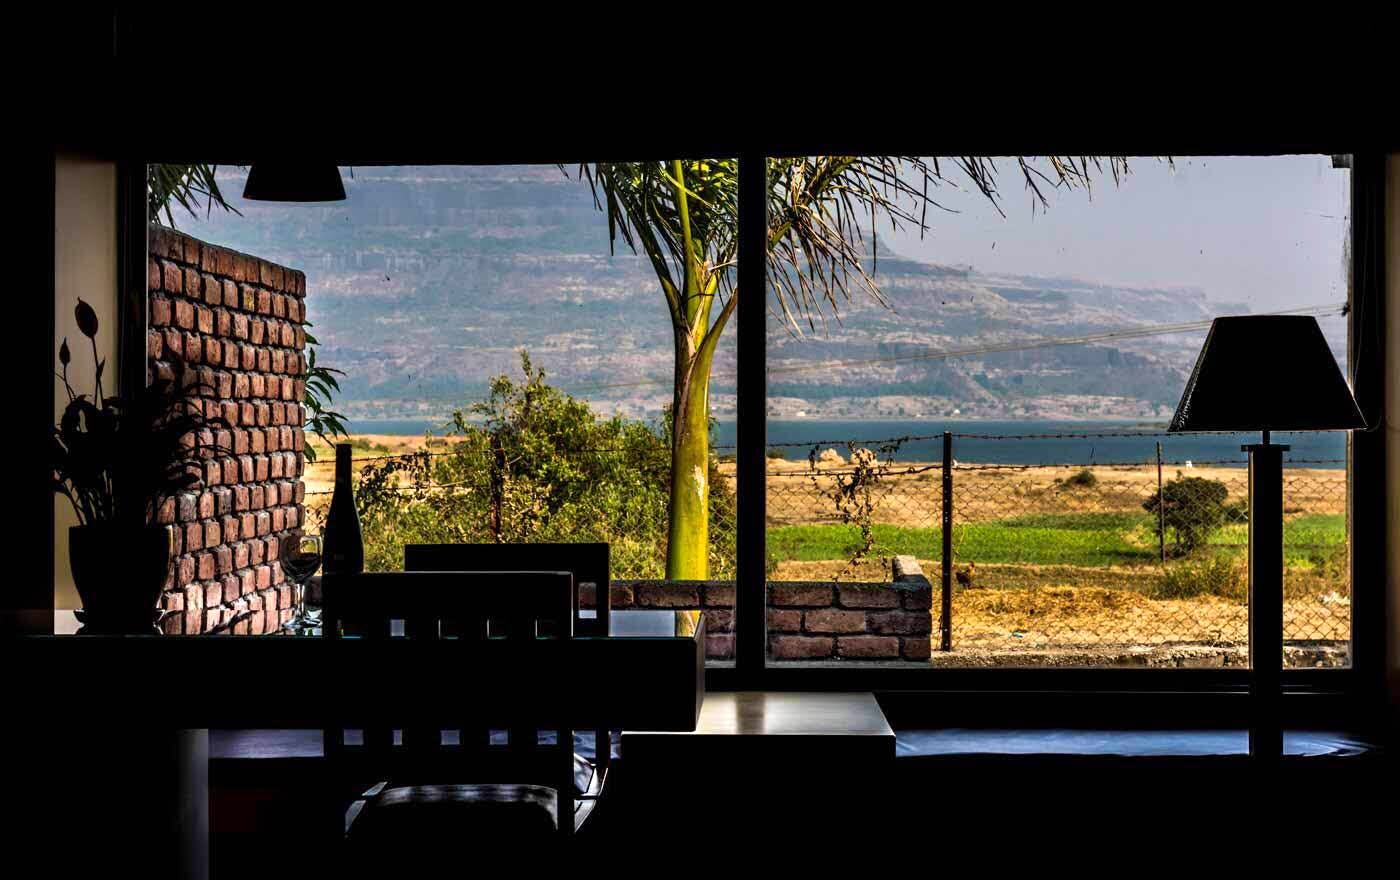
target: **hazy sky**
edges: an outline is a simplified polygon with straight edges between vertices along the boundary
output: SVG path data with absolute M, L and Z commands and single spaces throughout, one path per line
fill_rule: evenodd
M 1343 249 L 1349 201 L 1349 170 L 1333 168 L 1328 156 L 1177 158 L 1174 169 L 1151 157 L 1131 160 L 1132 174 L 1115 187 L 1110 177 L 1095 184 L 1091 198 L 1082 190 L 1055 194 L 1048 212 L 1034 212 L 1013 162 L 1001 162 L 1004 219 L 978 193 L 942 188 L 938 198 L 961 213 L 930 212 L 931 231 L 921 240 L 916 232 L 891 236 L 886 227 L 879 230 L 902 255 L 944 264 L 971 264 L 981 271 L 1067 276 L 1126 285 L 1199 287 L 1215 301 L 1248 303 L 1255 312 L 1345 300 Z

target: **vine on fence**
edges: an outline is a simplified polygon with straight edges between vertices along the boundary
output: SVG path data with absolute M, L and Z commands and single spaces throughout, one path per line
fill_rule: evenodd
M 873 520 L 879 497 L 878 488 L 894 467 L 894 458 L 903 443 L 902 437 L 877 444 L 876 449 L 856 445 L 855 440 L 846 444 L 850 455 L 850 469 L 846 471 L 822 471 L 819 467 L 821 456 L 819 446 L 812 446 L 808 458 L 808 475 L 815 491 L 831 501 L 838 519 L 842 524 L 858 526 L 861 543 L 847 548 L 850 557 L 835 579 L 842 580 L 873 550 L 875 543 Z M 820 480 L 824 476 L 831 478 L 830 486 L 825 488 Z

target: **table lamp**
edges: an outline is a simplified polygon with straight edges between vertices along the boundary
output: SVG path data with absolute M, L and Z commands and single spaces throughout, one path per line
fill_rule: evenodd
M 1282 729 L 1279 708 L 1283 659 L 1283 454 L 1290 446 L 1270 443 L 1270 431 L 1352 430 L 1366 427 L 1364 419 L 1314 316 L 1267 316 L 1220 317 L 1214 320 L 1169 427 L 1169 432 L 1262 432 L 1262 442 L 1241 447 L 1249 453 L 1248 500 L 1249 532 L 1249 630 L 1250 684 L 1253 708 L 1250 736 L 1250 755 L 1266 757 L 1282 754 Z

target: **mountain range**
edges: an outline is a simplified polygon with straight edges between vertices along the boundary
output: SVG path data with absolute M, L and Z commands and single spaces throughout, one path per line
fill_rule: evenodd
M 607 225 L 586 183 L 554 166 L 356 168 L 346 172 L 347 201 L 325 207 L 231 200 L 239 211 L 182 219 L 181 228 L 199 237 L 301 269 L 307 273 L 307 313 L 320 344 L 317 361 L 346 371 L 337 407 L 358 423 L 379 419 L 435 419 L 484 396 L 490 376 L 519 372 L 519 351 L 526 350 L 552 383 L 591 401 L 599 411 L 653 418 L 669 400 L 672 338 L 664 303 L 648 263 L 621 244 L 610 248 Z M 876 244 L 876 279 L 888 302 L 855 299 L 798 334 L 769 314 L 769 414 L 779 418 L 1163 418 L 1171 413 L 1204 336 L 1203 331 L 938 358 L 928 355 L 1155 325 L 1202 321 L 1217 314 L 1249 311 L 1192 288 L 1134 288 L 1063 278 L 1006 275 L 970 266 L 943 266 L 904 258 Z M 710 398 L 716 417 L 733 411 L 735 366 L 732 323 L 718 352 Z M 244 171 L 225 167 L 218 176 L 227 196 L 241 192 Z M 1340 352 L 1340 321 L 1323 324 Z

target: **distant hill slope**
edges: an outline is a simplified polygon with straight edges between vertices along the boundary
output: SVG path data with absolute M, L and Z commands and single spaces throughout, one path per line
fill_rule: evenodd
M 306 270 L 309 316 L 322 343 L 321 361 L 347 370 L 341 407 L 355 418 L 435 417 L 482 395 L 490 375 L 516 371 L 517 351 L 525 347 L 555 382 L 611 411 L 652 416 L 670 399 L 671 337 L 668 319 L 649 266 L 623 246 L 610 256 L 606 220 L 595 208 L 588 186 L 549 166 L 358 168 L 346 182 L 350 200 L 327 208 L 238 201 L 242 217 L 226 214 L 180 222 L 189 233 Z M 1201 320 L 1220 310 L 1202 291 L 1112 287 L 1069 279 L 1006 276 L 904 260 L 881 245 L 877 277 L 893 308 L 866 301 L 851 302 L 825 329 L 798 337 L 770 323 L 770 409 L 776 415 L 915 417 L 957 413 L 966 416 L 1071 418 L 1160 415 L 1174 406 L 1202 336 L 1159 336 L 1107 345 L 1057 347 L 946 360 L 897 360 L 928 352 L 1161 323 Z M 733 329 L 719 353 L 712 399 L 720 417 L 733 408 Z M 226 168 L 220 175 L 229 194 L 242 191 L 242 173 Z M 875 364 L 833 367 L 832 362 L 871 361 Z

